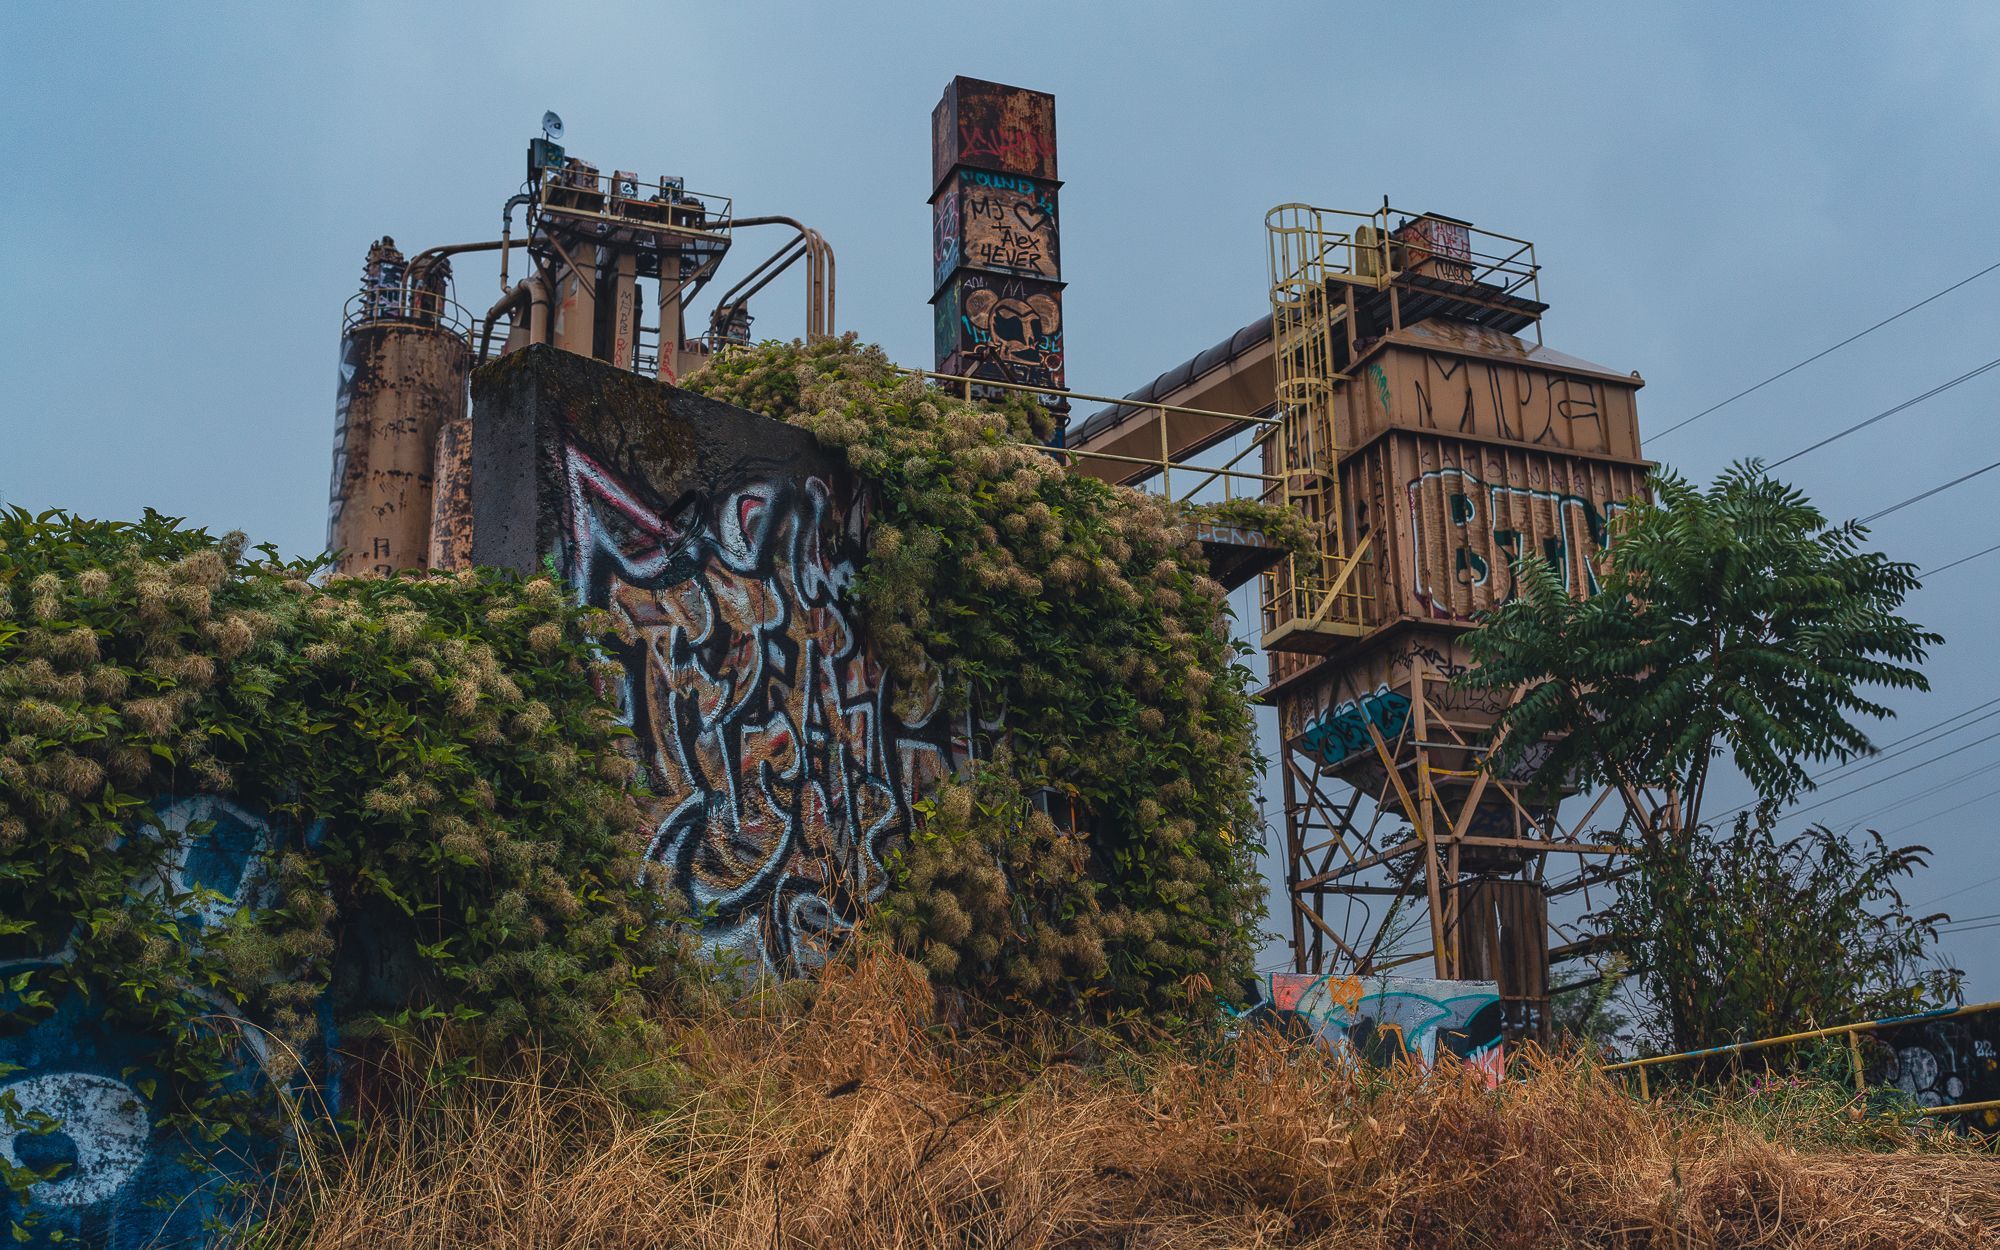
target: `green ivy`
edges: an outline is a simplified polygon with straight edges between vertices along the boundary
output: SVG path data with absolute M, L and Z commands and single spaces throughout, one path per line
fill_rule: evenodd
M 1242 649 L 1232 640 L 1224 589 L 1211 577 L 1185 507 L 1064 470 L 1035 444 L 1051 431 L 1047 413 L 1026 399 L 980 404 L 942 394 L 851 339 L 727 351 L 687 383 L 694 390 L 801 426 L 839 450 L 875 493 L 866 558 L 853 593 L 902 706 L 924 706 L 940 688 L 953 709 L 1003 724 L 1001 752 L 920 805 L 920 823 L 877 921 L 938 978 L 991 996 L 1170 1011 L 1213 991 L 1233 998 L 1249 973 L 1262 906 L 1254 855 L 1262 827 L 1252 799 L 1258 767 Z M 1035 795 L 1081 813 L 1075 832 L 1036 809 Z
M 206 1133 L 251 1125 L 257 1109 L 226 1090 L 241 1061 L 230 1029 L 215 1027 L 219 1001 L 276 1032 L 281 1056 L 312 1037 L 330 1000 L 344 1040 L 411 1019 L 442 1020 L 475 1049 L 526 1038 L 601 1046 L 605 1022 L 641 1030 L 640 988 L 665 981 L 677 955 L 659 896 L 639 881 L 640 837 L 620 730 L 594 684 L 595 617 L 571 605 L 554 582 L 485 572 L 312 583 L 324 561 L 287 561 L 150 512 L 137 524 L 17 510 L 0 514 L 0 958 L 70 953 L 9 979 L 1 1005 L 11 1025 L 33 1024 L 64 994 L 87 994 L 121 1027 L 156 1041 L 155 1062 L 173 1085 L 164 1103 Z M 198 894 L 161 881 L 179 835 L 159 827 L 158 798 L 218 794 L 270 813 L 279 844 L 260 861 L 251 905 L 205 933 L 185 919 Z

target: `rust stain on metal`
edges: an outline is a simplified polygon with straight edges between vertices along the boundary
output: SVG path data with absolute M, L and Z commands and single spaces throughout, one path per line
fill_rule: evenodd
M 439 427 L 436 445 L 428 566 L 434 569 L 455 570 L 470 566 L 472 545 L 472 424 L 469 417 L 461 416 L 444 421 Z
M 468 355 L 463 339 L 447 330 L 387 321 L 357 324 L 343 336 L 328 537 L 329 549 L 341 552 L 335 573 L 389 575 L 400 569 L 424 567 L 429 557 L 432 504 L 432 458 L 439 428 L 448 420 L 464 417 Z

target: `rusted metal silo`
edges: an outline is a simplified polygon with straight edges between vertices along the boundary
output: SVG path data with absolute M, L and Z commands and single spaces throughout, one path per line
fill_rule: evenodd
M 464 419 L 470 355 L 465 317 L 445 293 L 450 271 L 441 260 L 412 275 L 392 240 L 386 237 L 370 247 L 360 292 L 349 302 L 343 321 L 333 469 L 330 495 L 328 548 L 340 553 L 336 573 L 387 575 L 400 569 L 426 567 L 431 540 L 434 451 L 442 425 Z

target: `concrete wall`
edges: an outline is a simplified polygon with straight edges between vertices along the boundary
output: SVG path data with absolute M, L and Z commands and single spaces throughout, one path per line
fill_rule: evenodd
M 275 1153 L 276 1142 L 206 1141 L 167 1121 L 171 1076 L 154 1068 L 152 1038 L 106 1015 L 102 1003 L 73 990 L 46 1006 L 25 1005 L 8 982 L 21 973 L 63 964 L 71 958 L 69 942 L 56 949 L 13 953 L 0 960 L 0 1096 L 0 1157 L 10 1166 L 45 1170 L 61 1162 L 67 1170 L 30 1188 L 26 1204 L 0 1186 L 0 1230 L 22 1224 L 30 1244 L 125 1248 L 210 1244 L 205 1222 L 234 1214 L 226 1189 L 230 1179 L 252 1174 Z M 197 932 L 216 928 L 261 898 L 263 856 L 278 843 L 267 815 L 214 796 L 167 798 L 156 803 L 161 823 L 133 830 L 167 845 L 160 879 L 132 882 L 134 893 L 172 897 L 201 888 L 214 893 L 186 899 L 180 918 Z M 252 1023 L 235 1029 L 240 1070 L 227 1088 L 248 1091 L 264 1083 L 271 1056 L 265 1034 Z M 212 994 L 218 1017 L 240 1018 L 244 1010 L 221 992 Z M 314 1104 L 337 1106 L 341 1091 L 337 1083 L 320 1085 Z M 37 1131 L 37 1113 L 61 1122 L 53 1131 Z M 330 1017 L 319 1045 L 331 1046 Z
M 864 551 L 868 501 L 841 458 L 795 427 L 551 349 L 534 346 L 474 375 L 473 562 L 531 571 L 552 565 L 579 600 L 609 610 L 617 629 L 608 649 L 624 671 L 618 698 L 650 789 L 646 855 L 656 882 L 686 898 L 712 946 L 779 973 L 815 967 L 887 885 L 884 857 L 909 827 L 911 800 L 948 769 L 945 731 L 935 703 L 907 718 L 895 710 L 846 592 Z

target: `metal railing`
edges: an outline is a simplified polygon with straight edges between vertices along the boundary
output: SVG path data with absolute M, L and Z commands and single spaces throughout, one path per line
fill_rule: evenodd
M 1651 1097 L 1646 1070 L 1660 1065 L 1741 1054 L 1757 1050 L 1841 1036 L 1847 1039 L 1851 1073 L 1858 1093 L 1866 1093 L 1867 1087 L 1860 1045 L 1861 1034 L 1991 1011 L 2000 1011 L 2000 1000 L 1932 1012 L 1845 1024 L 1743 1042 L 1607 1064 L 1601 1070 L 1607 1073 L 1636 1072 L 1642 1097 Z M 2000 1109 L 2000 1098 L 1973 1102 L 1917 1108 L 1921 1115 L 1939 1115 Z
M 441 330 L 466 338 L 476 348 L 474 329 L 476 317 L 449 296 L 419 287 L 407 290 L 391 285 L 371 288 L 349 298 L 343 307 L 342 332 L 363 324 L 382 323 L 413 325 Z
M 644 180 L 623 171 L 602 172 L 586 162 L 570 158 L 561 165 L 552 165 L 544 169 L 539 189 L 539 205 L 542 210 L 691 235 L 727 235 L 733 214 L 731 197 L 687 191 L 675 178 Z
M 1268 503 L 1280 502 L 1284 482 L 1280 475 L 1240 467 L 1243 460 L 1254 452 L 1260 453 L 1280 423 L 1275 419 L 1028 384 L 976 378 L 917 369 L 902 369 L 905 374 L 923 379 L 942 389 L 958 391 L 965 399 L 977 399 L 981 390 L 1002 390 L 1058 400 L 1106 404 L 1152 412 L 1159 431 L 1159 455 L 1128 455 L 1071 447 L 1030 444 L 1073 469 L 1088 464 L 1123 465 L 1135 470 L 1151 470 L 1144 479 L 1158 478 L 1160 495 L 1170 500 L 1193 501 L 1203 492 L 1219 486 L 1223 499 L 1246 498 Z M 1257 429 L 1261 433 L 1221 464 L 1205 464 L 1173 458 L 1167 418 L 1170 413 Z M 1180 474 L 1181 490 L 1175 493 L 1175 473 Z
M 1282 204 L 1266 214 L 1267 229 L 1310 239 L 1310 246 L 1296 250 L 1294 266 L 1273 272 L 1274 283 L 1302 278 L 1307 270 L 1317 270 L 1341 280 L 1378 289 L 1389 287 L 1398 276 L 1413 275 L 1485 288 L 1483 294 L 1522 295 L 1539 302 L 1539 268 L 1532 243 L 1429 213 L 1413 213 L 1385 204 L 1369 213 L 1325 208 L 1299 203 Z

